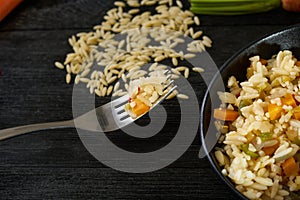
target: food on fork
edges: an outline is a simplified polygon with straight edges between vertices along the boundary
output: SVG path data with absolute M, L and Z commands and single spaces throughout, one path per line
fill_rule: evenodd
M 158 102 L 163 95 L 166 94 L 169 89 L 168 85 L 170 81 L 166 75 L 164 73 L 160 72 L 154 73 L 156 72 L 152 72 L 152 76 L 146 77 L 140 77 L 139 79 L 133 80 L 129 83 L 128 90 L 129 98 L 128 102 L 125 106 L 125 109 L 129 114 L 132 118 L 136 118 L 144 114 L 150 110 L 155 104 L 157 102 Z

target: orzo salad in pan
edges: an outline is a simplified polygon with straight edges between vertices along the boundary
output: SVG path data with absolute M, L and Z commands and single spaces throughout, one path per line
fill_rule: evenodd
M 286 199 L 292 194 L 300 189 L 300 171 L 299 167 L 300 159 L 300 153 L 299 149 L 300 141 L 300 63 L 290 50 L 284 50 L 266 60 L 257 55 L 250 58 L 250 65 L 247 69 L 247 80 L 239 83 L 234 76 L 230 77 L 227 84 L 229 92 L 217 92 L 221 102 L 220 107 L 214 109 L 215 126 L 220 134 L 219 141 L 220 145 L 215 149 L 214 153 L 218 163 L 221 167 L 223 175 L 228 177 L 234 182 L 236 189 L 250 199 Z

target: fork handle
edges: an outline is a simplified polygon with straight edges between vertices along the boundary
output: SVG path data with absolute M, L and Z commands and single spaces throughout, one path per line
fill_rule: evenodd
M 27 125 L 20 126 L 4 129 L 0 130 L 0 141 L 3 140 L 13 137 L 28 133 L 36 131 L 51 129 L 64 128 L 70 128 L 75 127 L 74 125 L 74 121 L 72 120 L 68 120 L 66 121 L 50 122 L 46 123 L 42 123 Z

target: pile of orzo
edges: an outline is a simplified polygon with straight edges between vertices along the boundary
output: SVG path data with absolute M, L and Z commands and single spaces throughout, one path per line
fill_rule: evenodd
M 247 69 L 247 80 L 239 83 L 234 76 L 230 77 L 228 81 L 229 92 L 219 92 L 218 94 L 221 101 L 220 107 L 214 110 L 215 123 L 220 135 L 219 140 L 220 146 L 216 147 L 215 156 L 219 164 L 222 168 L 222 173 L 233 181 L 240 192 L 250 199 L 286 199 L 300 189 L 300 175 L 299 170 L 300 154 L 299 150 L 300 140 L 300 63 L 289 50 L 284 50 L 275 55 L 267 60 L 263 59 L 258 55 L 250 58 L 250 65 Z
M 122 96 L 127 92 L 120 88 L 119 79 L 127 83 L 131 80 L 145 75 L 144 71 L 141 71 L 141 67 L 148 63 L 153 63 L 157 66 L 161 61 L 169 59 L 173 65 L 172 68 L 173 78 L 181 74 L 187 79 L 190 71 L 190 67 L 180 65 L 181 61 L 186 59 L 195 57 L 198 52 L 205 51 L 207 47 L 211 47 L 212 42 L 209 37 L 205 36 L 199 28 L 200 22 L 199 18 L 186 8 L 180 0 L 126 0 L 122 1 L 115 1 L 114 8 L 108 10 L 101 24 L 94 26 L 93 31 L 77 33 L 69 39 L 69 43 L 72 47 L 74 52 L 67 54 L 64 62 L 55 62 L 55 66 L 59 68 L 67 70 L 66 79 L 66 83 L 71 83 L 73 76 L 75 84 L 85 83 L 91 94 L 95 93 L 99 96 Z M 198 66 L 194 66 L 192 70 L 198 73 L 204 70 Z M 179 45 L 185 45 L 184 51 L 175 49 Z M 193 40 L 185 44 L 184 37 L 188 37 Z M 177 97 L 185 96 L 175 91 Z

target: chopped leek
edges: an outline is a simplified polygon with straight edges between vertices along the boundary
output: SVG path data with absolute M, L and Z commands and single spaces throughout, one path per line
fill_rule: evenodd
M 272 139 L 272 133 L 268 132 L 265 132 L 261 133 L 258 135 L 264 143 L 266 141 Z
M 280 7 L 281 3 L 281 0 L 190 0 L 191 7 L 190 10 L 196 14 L 201 14 L 222 15 L 231 15 L 246 14 L 262 12 L 268 11 L 272 9 Z
M 249 150 L 249 144 L 242 144 L 241 146 L 241 150 L 247 154 L 248 155 L 252 157 L 253 158 L 257 158 L 259 155 L 258 154 L 254 152 Z
M 241 100 L 238 107 L 238 111 L 241 116 L 242 114 L 241 109 L 244 107 L 248 106 L 252 104 L 252 100 L 248 99 L 243 99 L 245 100 Z

